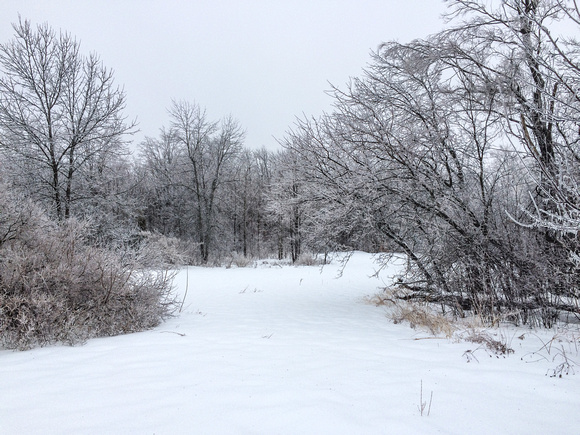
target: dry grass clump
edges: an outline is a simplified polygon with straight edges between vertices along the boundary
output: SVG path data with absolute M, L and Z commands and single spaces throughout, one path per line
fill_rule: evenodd
M 369 302 L 378 306 L 382 305 L 390 307 L 388 316 L 395 324 L 402 323 L 408 323 L 411 328 L 424 330 L 434 335 L 443 335 L 449 339 L 453 336 L 457 328 L 448 317 L 436 311 L 435 308 L 427 304 L 422 304 L 415 302 L 409 302 L 399 299 L 391 292 L 388 290 L 369 299 Z
M 399 293 L 385 288 L 384 292 L 369 299 L 369 302 L 379 306 L 386 306 L 390 308 L 388 316 L 395 324 L 402 323 L 407 323 L 414 329 L 420 329 L 428 332 L 434 336 L 443 335 L 448 338 L 474 343 L 479 345 L 476 349 L 466 351 L 464 355 L 470 360 L 475 359 L 475 351 L 483 350 L 494 356 L 506 356 L 514 352 L 507 342 L 505 337 L 494 338 L 484 327 L 485 321 L 479 316 L 475 316 L 459 321 L 449 318 L 438 311 L 436 306 L 422 302 L 404 300 Z
M 522 340 L 528 335 L 532 335 L 539 339 L 542 345 L 538 350 L 528 353 L 521 358 L 529 363 L 536 362 L 543 360 L 552 364 L 557 364 L 552 368 L 547 370 L 546 376 L 562 378 L 564 375 L 575 374 L 576 372 L 575 368 L 580 367 L 580 325 L 574 325 L 567 324 L 558 327 L 556 332 L 550 339 L 542 339 L 534 333 L 530 332 L 517 338 Z
M 452 338 L 456 328 L 448 318 L 441 314 L 434 311 L 429 307 L 411 303 L 397 305 L 389 315 L 391 319 L 395 324 L 405 322 L 409 323 L 410 327 L 414 329 L 419 329 L 426 330 L 433 335 L 443 335 L 448 338 Z

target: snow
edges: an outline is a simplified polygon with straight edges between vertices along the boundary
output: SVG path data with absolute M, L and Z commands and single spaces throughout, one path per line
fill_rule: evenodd
M 339 263 L 321 267 L 274 266 L 271 262 L 252 268 L 186 268 L 176 278 L 177 289 L 182 295 L 188 282 L 188 292 L 182 313 L 154 330 L 123 336 L 91 340 L 80 347 L 57 346 L 24 352 L 0 351 L 0 434 L 194 434 L 415 434 L 419 433 L 472 434 L 506 433 L 517 434 L 546 433 L 555 434 L 578 433 L 580 421 L 580 369 L 561 378 L 545 376 L 561 362 L 556 347 L 536 353 L 556 332 L 507 327 L 489 333 L 502 334 L 515 353 L 499 358 L 473 343 L 434 337 L 401 324 L 395 325 L 386 317 L 386 309 L 366 301 L 391 279 L 397 268 L 395 264 L 373 277 L 376 266 L 368 254 L 355 253 L 339 279 Z M 559 343 L 576 362 L 578 351 L 577 344 Z M 423 389 L 424 416 L 419 411 L 421 384 Z M 469 362 L 464 354 L 468 349 L 477 357 Z M 426 415 L 431 391 L 433 395 L 430 414 Z

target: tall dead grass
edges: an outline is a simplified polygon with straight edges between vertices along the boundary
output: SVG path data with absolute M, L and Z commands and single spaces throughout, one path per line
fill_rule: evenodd
M 375 295 L 368 301 L 378 306 L 385 306 L 390 307 L 386 316 L 396 324 L 401 323 L 408 323 L 411 328 L 416 329 L 423 330 L 435 336 L 439 335 L 443 335 L 448 338 L 452 337 L 457 329 L 452 320 L 441 313 L 436 311 L 432 306 L 422 303 L 404 301 L 398 298 L 387 288 L 383 293 Z
M 400 294 L 389 289 L 385 289 L 382 293 L 376 295 L 368 301 L 378 306 L 385 306 L 389 308 L 387 315 L 395 324 L 406 323 L 412 328 L 427 332 L 435 336 L 445 336 L 446 338 L 478 344 L 483 349 L 497 356 L 506 356 L 513 352 L 505 336 L 497 338 L 488 333 L 485 321 L 479 315 L 464 319 L 455 319 L 443 314 L 435 305 L 417 301 L 406 301 L 400 298 Z M 468 358 L 472 356 L 475 351 L 469 350 Z M 495 319 L 493 324 L 499 324 L 499 320 Z

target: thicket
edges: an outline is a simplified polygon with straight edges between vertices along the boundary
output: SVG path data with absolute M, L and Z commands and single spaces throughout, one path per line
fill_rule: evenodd
M 108 336 L 144 330 L 156 326 L 171 314 L 176 306 L 172 293 L 172 276 L 165 270 L 144 269 L 139 263 L 139 255 L 134 253 L 124 255 L 111 249 L 92 246 L 87 240 L 91 232 L 90 224 L 71 219 L 59 224 L 51 220 L 37 206 L 8 192 L 5 186 L 0 186 L 0 345 L 6 348 L 23 349 L 57 343 L 78 344 L 92 337 Z

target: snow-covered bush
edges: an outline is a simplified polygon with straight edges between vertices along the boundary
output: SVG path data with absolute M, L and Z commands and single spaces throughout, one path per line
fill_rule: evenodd
M 326 264 L 326 260 L 325 256 L 319 256 L 315 254 L 309 253 L 302 253 L 297 259 L 294 263 L 294 265 L 299 266 L 318 266 Z
M 223 260 L 223 264 L 226 268 L 230 268 L 234 266 L 238 268 L 245 268 L 253 266 L 255 262 L 252 258 L 245 256 L 236 252 L 234 252 Z
M 135 260 L 110 250 L 89 245 L 85 237 L 89 231 L 86 224 L 72 220 L 57 224 L 51 221 L 34 205 L 19 200 L 2 188 L 0 192 L 0 251 L 0 347 L 23 349 L 55 343 L 80 343 L 91 337 L 115 335 L 143 330 L 156 326 L 173 312 L 176 305 L 172 295 L 171 275 L 166 272 L 143 269 Z
M 195 255 L 187 242 L 174 237 L 167 236 L 154 232 L 150 232 L 144 231 L 139 235 L 138 248 L 139 263 L 146 267 L 154 267 L 161 264 L 170 267 L 174 267 L 186 264 L 191 264 Z

